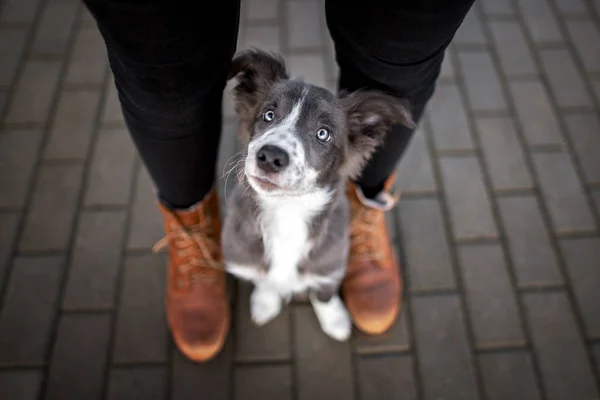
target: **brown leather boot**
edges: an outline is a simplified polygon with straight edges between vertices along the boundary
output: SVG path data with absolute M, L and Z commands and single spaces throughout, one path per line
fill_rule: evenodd
M 220 243 L 221 227 L 217 192 L 213 189 L 198 206 L 186 211 L 173 211 L 162 205 L 158 206 L 164 217 L 165 237 L 154 246 L 156 252 L 168 246 L 168 268 L 166 302 L 167 319 L 175 344 L 184 355 L 196 362 L 206 361 L 216 355 L 222 348 L 226 339 L 230 322 L 230 314 L 226 289 L 226 279 L 223 267 Z
M 394 180 L 393 176 L 387 180 L 384 190 L 374 199 L 368 199 L 364 197 L 359 187 L 352 183 L 348 183 L 347 194 L 351 205 L 350 220 L 350 256 L 346 276 L 342 284 L 342 291 L 345 302 L 356 327 L 367 334 L 377 334 L 385 332 L 394 322 L 400 309 L 401 289 L 401 281 L 399 267 L 388 234 L 384 213 L 393 207 L 397 200 L 389 192 Z

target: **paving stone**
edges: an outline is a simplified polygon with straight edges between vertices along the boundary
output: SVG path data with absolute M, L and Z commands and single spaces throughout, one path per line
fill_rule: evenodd
M 566 20 L 565 22 L 567 30 L 572 39 L 573 43 L 578 55 L 582 62 L 585 69 L 590 72 L 595 72 L 600 71 L 600 50 L 598 44 L 600 44 L 600 29 L 596 26 L 592 20 Z
M 481 6 L 484 13 L 489 16 L 498 16 L 513 15 L 514 11 L 512 3 L 508 1 L 488 0 L 481 0 L 479 3 Z
M 279 26 L 248 26 L 246 29 L 246 33 L 244 38 L 245 48 L 256 47 L 261 49 L 278 53 L 281 53 L 281 45 L 280 41 L 281 35 Z
M 517 21 L 490 21 L 489 25 L 493 40 L 499 56 L 501 66 L 506 75 L 533 74 L 538 72 L 524 35 L 523 31 Z M 495 3 L 507 3 L 495 1 Z
M 416 400 L 416 386 L 412 366 L 413 362 L 409 356 L 389 355 L 375 357 L 359 357 L 357 361 L 358 385 L 361 399 L 393 400 Z
M 139 168 L 131 219 L 127 244 L 127 249 L 149 249 L 164 235 L 162 218 L 158 210 L 155 196 L 153 190 L 153 183 L 146 169 L 144 168 Z
M 105 45 L 101 35 L 96 27 L 81 29 L 78 33 L 74 46 L 73 51 L 68 69 L 66 80 L 67 84 L 101 84 L 104 80 L 107 70 L 108 62 Z
M 57 308 L 61 278 L 64 266 L 64 257 L 31 257 L 31 258 L 16 258 L 0 317 L 0 364 L 43 364 L 45 360 L 49 337 Z
M 409 350 L 410 346 L 410 339 L 408 325 L 408 318 L 406 312 L 401 311 L 399 316 L 389 330 L 379 335 L 368 335 L 356 330 L 353 332 L 352 341 L 356 352 L 366 355 L 381 354 L 405 351 Z
M 39 370 L 5 370 L 0 372 L 0 398 L 4 399 L 25 400 L 35 400 L 39 398 L 40 388 L 43 378 L 43 372 Z
M 335 46 L 333 41 L 327 33 L 323 39 L 325 50 L 326 70 L 328 79 L 332 81 L 334 84 L 332 88 L 332 92 L 337 93 L 337 85 L 339 78 L 339 68 L 336 61 L 335 56 Z M 323 24 L 326 25 L 326 23 Z
M 165 323 L 166 319 L 164 305 L 165 281 L 166 273 L 165 269 L 166 263 L 165 258 L 149 254 L 142 256 L 132 256 L 125 259 L 123 277 L 115 338 L 113 362 L 117 363 L 126 362 L 163 362 L 167 360 L 169 334 Z
M 35 37 L 30 51 L 34 54 L 53 55 L 66 54 L 68 43 L 76 17 L 77 10 L 80 5 L 76 2 L 69 2 L 65 3 L 55 2 L 49 2 L 44 8 L 41 20 L 38 24 Z
M 449 80 L 454 79 L 455 75 L 455 74 L 454 68 L 452 64 L 452 59 L 448 49 L 446 51 L 441 67 L 440 76 L 440 80 L 445 78 Z
M 600 103 L 600 79 L 596 80 L 591 82 L 593 90 L 595 94 L 597 102 Z
M 488 400 L 532 400 L 541 399 L 540 394 L 538 389 L 531 359 L 528 353 L 523 351 L 511 353 L 492 353 L 478 355 L 485 395 Z
M 6 91 L 0 90 L 0 115 L 4 113 L 4 110 L 7 104 L 8 100 L 8 95 Z
M 534 155 L 534 161 L 537 171 L 542 193 L 546 202 L 553 223 L 554 229 L 557 233 L 592 230 L 597 229 L 584 194 L 584 190 L 571 162 L 569 155 L 565 153 L 539 153 Z
M 348 342 L 337 342 L 325 335 L 321 329 L 311 307 L 297 306 L 292 309 L 294 331 L 294 340 L 296 363 L 296 387 L 298 400 L 310 400 L 320 398 L 335 398 L 352 400 L 355 396 L 354 392 L 351 362 L 351 350 Z
M 600 270 L 598 267 L 598 260 L 600 260 L 600 239 L 596 238 L 581 238 L 579 239 L 564 239 L 560 241 L 560 246 L 564 255 L 566 267 L 572 283 L 573 292 L 575 296 L 586 327 L 586 333 L 589 337 L 600 338 L 600 316 L 597 305 L 600 304 L 600 293 L 598 289 L 600 286 Z
M 428 140 L 421 126 L 415 133 L 398 166 L 398 189 L 404 193 L 414 193 L 435 192 L 437 187 L 432 168 L 432 162 L 427 143 Z
M 109 308 L 114 306 L 115 292 L 120 265 L 126 218 L 126 213 L 121 211 L 101 211 L 97 212 L 83 212 L 80 217 L 75 240 L 68 280 L 64 296 L 63 307 L 67 309 L 94 308 Z
M 444 225 L 440 203 L 437 199 L 407 199 L 401 201 L 399 207 L 403 246 L 406 260 L 405 268 L 408 268 L 410 287 L 411 291 L 446 288 L 455 288 L 455 282 L 448 242 Z
M 88 8 L 85 6 L 81 8 L 81 11 L 79 15 L 79 19 L 82 23 L 82 25 L 87 26 L 92 26 L 95 24 L 95 20 L 93 16 L 90 12 Z
M 235 109 L 235 105 L 232 92 L 233 89 L 237 83 L 237 79 L 233 79 L 228 81 L 226 85 L 224 90 L 222 110 L 224 119 L 237 119 L 237 115 Z
M 587 359 L 583 342 L 577 331 L 576 327 L 567 298 L 563 292 L 557 293 L 528 293 L 523 296 L 525 307 L 527 311 L 533 343 L 542 374 L 548 400 L 599 399 L 592 371 Z
M 28 32 L 26 29 L 0 31 L 0 58 L 2 61 L 0 64 L 0 86 L 9 86 L 13 83 L 17 69 L 21 60 Z
M 557 259 L 551 244 L 549 235 L 544 225 L 537 201 L 534 197 L 525 196 L 521 197 L 507 197 L 498 199 L 499 210 L 506 234 L 507 241 L 518 285 L 523 286 L 530 286 L 559 284 L 563 282 L 558 266 Z
M 291 49 L 320 47 L 323 45 L 322 40 L 322 33 L 320 23 L 321 19 L 320 16 L 323 6 L 320 2 L 312 1 L 290 0 L 285 2 L 287 11 L 288 33 L 288 45 Z
M 102 130 L 99 134 L 92 158 L 88 181 L 88 185 L 84 201 L 86 205 L 100 204 L 121 205 L 127 204 L 130 198 L 131 182 L 133 178 L 136 153 L 134 146 L 127 130 L 123 128 L 119 129 Z
M 556 17 L 549 7 L 547 0 L 517 0 L 517 2 L 526 22 L 525 27 L 530 33 L 534 42 L 538 43 L 549 42 L 561 42 L 563 39 Z
M 482 28 L 482 24 L 477 14 L 476 7 L 472 7 L 468 13 L 454 36 L 453 43 L 460 45 L 470 45 L 479 44 L 481 45 L 486 44 L 486 39 Z
M 266 365 L 244 366 L 237 367 L 235 371 L 234 398 L 237 400 L 244 400 L 265 399 L 289 400 L 293 399 L 293 386 L 292 369 L 291 365 Z
M 517 135 L 514 124 L 510 118 L 497 117 L 499 118 L 477 118 L 476 123 L 484 156 L 483 158 L 489 172 L 494 190 L 503 190 L 519 188 L 531 188 L 533 184 L 531 176 L 525 161 L 525 156 Z
M 287 63 L 290 74 L 292 77 L 301 78 L 305 81 L 314 85 L 325 87 L 327 84 L 327 80 L 325 74 L 325 66 L 323 56 L 320 52 L 313 54 L 292 55 L 287 58 Z
M 103 110 L 102 120 L 102 124 L 123 124 L 124 120 L 120 103 L 117 90 L 114 81 L 112 73 L 106 83 L 108 92 L 106 98 Z
M 483 177 L 476 158 L 472 157 L 462 157 L 458 158 L 443 158 L 439 161 L 444 183 L 444 188 L 449 208 L 454 238 L 461 239 L 497 238 L 497 232 L 490 205 L 490 199 L 483 182 Z
M 412 297 L 412 303 L 415 327 L 416 347 L 419 363 L 420 375 L 423 387 L 423 398 L 427 400 L 439 399 L 456 400 L 464 400 L 479 399 L 470 352 L 466 336 L 465 327 L 457 296 L 444 296 Z
M 0 207 L 14 207 L 23 208 L 32 178 L 42 136 L 41 130 L 8 130 L 0 133 Z
M 597 343 L 592 346 L 592 349 L 594 356 L 596 364 L 596 368 L 600 371 L 600 343 Z
M 60 96 L 56 113 L 52 126 L 50 130 L 49 139 L 44 155 L 46 159 L 86 159 L 94 130 L 94 126 L 100 99 L 100 90 L 84 90 L 82 91 L 63 91 Z
M 247 5 L 246 7 L 246 2 L 242 3 L 240 1 L 240 17 L 238 21 L 238 34 L 236 44 L 236 49 L 241 49 L 243 46 L 243 38 L 244 40 L 246 26 L 248 25 L 247 18 L 245 17 L 246 13 Z M 268 21 L 272 23 L 276 21 Z
M 217 165 L 217 173 L 220 178 L 218 181 L 220 201 L 221 199 L 225 205 L 225 197 L 230 195 L 237 183 L 236 172 L 236 163 L 241 160 L 238 151 L 241 144 L 239 138 L 239 129 L 237 123 L 225 122 L 223 125 Z M 226 211 L 226 207 L 220 207 L 223 218 Z
M 489 52 L 473 52 L 459 51 L 458 56 L 464 76 L 466 89 L 471 108 L 476 111 L 489 110 L 502 110 L 508 108 L 503 94 L 497 71 Z
M 25 219 L 25 225 L 20 244 L 20 250 L 63 250 L 67 248 L 73 221 L 75 216 L 78 197 L 81 185 L 82 167 L 78 165 L 44 165 L 40 169 L 34 189 L 32 202 L 28 213 Z
M 167 383 L 167 372 L 165 367 L 138 367 L 129 369 L 114 369 L 111 371 L 107 398 L 110 400 L 129 400 L 133 399 L 156 400 L 161 400 L 165 398 L 166 387 Z
M 183 357 L 178 351 L 174 351 L 172 359 L 171 386 L 171 400 L 188 400 L 197 399 L 200 393 L 203 398 L 213 400 L 230 400 L 233 389 L 233 382 L 231 374 L 232 369 L 231 366 L 233 355 L 233 347 L 230 339 L 224 347 L 217 357 L 207 362 L 201 363 L 194 363 Z
M 586 114 L 582 115 L 568 115 L 564 117 L 568 133 L 573 143 L 574 149 L 584 174 L 587 183 L 600 183 L 600 159 L 597 154 L 600 154 L 600 122 L 597 114 Z
M 9 260 L 16 237 L 20 216 L 18 213 L 1 212 L 0 215 L 0 287 L 2 287 L 4 283 L 5 274 L 9 264 Z
M 515 108 L 523 130 L 523 133 L 529 145 L 562 144 L 563 140 L 561 135 L 556 112 L 550 102 L 547 92 L 539 81 L 531 82 L 510 82 L 509 85 L 515 104 Z
M 47 120 L 48 116 L 58 80 L 60 69 L 60 62 L 56 61 L 27 61 L 20 79 L 16 83 L 16 91 L 13 96 L 4 122 L 11 123 L 35 123 L 42 124 Z
M 428 105 L 428 113 L 431 124 L 435 147 L 439 150 L 470 149 L 474 147 L 464 104 L 456 85 L 444 85 L 437 87 L 433 96 Z
M 599 190 L 592 192 L 592 195 L 593 201 L 595 204 L 596 210 L 599 216 L 600 214 L 600 190 Z M 1 261 L 1 257 L 0 259 Z M 1 266 L 1 262 L 0 264 Z
M 244 5 L 246 11 L 246 15 L 248 19 L 252 21 L 257 20 L 268 20 L 277 19 L 279 15 L 279 0 L 247 0 Z
M 521 343 L 525 341 L 519 316 L 517 303 L 508 274 L 505 256 L 500 245 L 476 245 L 472 246 L 459 246 L 459 256 L 467 300 L 467 306 L 469 310 L 475 338 L 476 346 L 485 346 Z
M 0 23 L 31 23 L 34 19 L 37 12 L 38 6 L 42 0 L 4 0 L 0 14 Z
M 554 0 L 555 3 L 558 9 L 561 14 L 587 14 L 587 8 L 583 0 Z
M 585 84 L 575 65 L 573 60 L 567 50 L 560 49 L 540 50 L 540 56 L 542 67 L 549 80 L 551 90 L 555 97 L 559 107 L 581 107 L 592 106 L 592 101 L 586 90 Z
M 75 315 L 64 315 L 61 319 L 58 329 L 57 337 L 50 366 L 45 399 L 50 400 L 92 400 L 101 399 L 110 333 L 110 322 L 111 318 L 109 314 L 79 314 Z
M 290 314 L 289 307 L 284 307 L 280 315 L 272 321 L 265 325 L 260 327 L 253 323 L 250 316 L 249 307 L 249 297 L 253 289 L 252 285 L 240 282 L 238 285 L 238 292 L 236 310 L 236 360 L 242 361 L 287 360 L 291 358 L 290 349 Z

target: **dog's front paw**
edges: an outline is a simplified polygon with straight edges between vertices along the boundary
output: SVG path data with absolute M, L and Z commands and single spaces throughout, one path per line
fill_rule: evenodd
M 327 302 L 321 302 L 317 299 L 311 296 L 311 301 L 322 330 L 329 336 L 334 339 L 340 341 L 345 341 L 351 336 L 352 324 L 351 318 L 347 310 L 339 296 L 334 296 Z
M 265 324 L 275 318 L 280 313 L 282 305 L 281 298 L 277 292 L 269 289 L 256 287 L 253 291 L 250 298 L 250 311 L 253 322 L 260 326 Z

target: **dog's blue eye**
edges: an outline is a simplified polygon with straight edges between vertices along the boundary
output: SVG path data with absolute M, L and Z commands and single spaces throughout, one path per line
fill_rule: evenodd
M 274 118 L 275 116 L 274 111 L 271 110 L 267 110 L 263 115 L 263 120 L 266 122 L 271 122 Z
M 331 135 L 328 130 L 324 128 L 320 128 L 316 133 L 317 139 L 324 142 L 328 142 L 331 138 Z

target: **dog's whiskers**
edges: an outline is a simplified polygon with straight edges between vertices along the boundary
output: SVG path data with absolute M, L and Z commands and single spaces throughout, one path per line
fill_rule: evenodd
M 236 176 L 239 176 L 239 171 L 241 166 L 245 165 L 245 151 L 240 151 L 231 157 L 225 164 L 224 171 L 228 164 L 230 165 L 233 164 L 223 175 L 221 179 L 225 178 L 224 187 L 224 195 L 225 203 L 227 206 L 228 202 L 227 190 L 228 180 L 231 174 L 236 170 Z M 233 159 L 237 158 L 235 157 L 240 157 L 237 161 Z
M 231 172 L 235 167 L 239 161 L 240 160 L 235 160 L 236 157 L 240 157 L 244 155 L 244 151 L 240 151 L 238 152 L 232 156 L 225 162 L 223 170 L 223 175 L 219 178 L 221 179 L 225 178 L 225 177 L 231 173 Z M 232 166 L 230 169 L 226 170 L 228 166 Z

